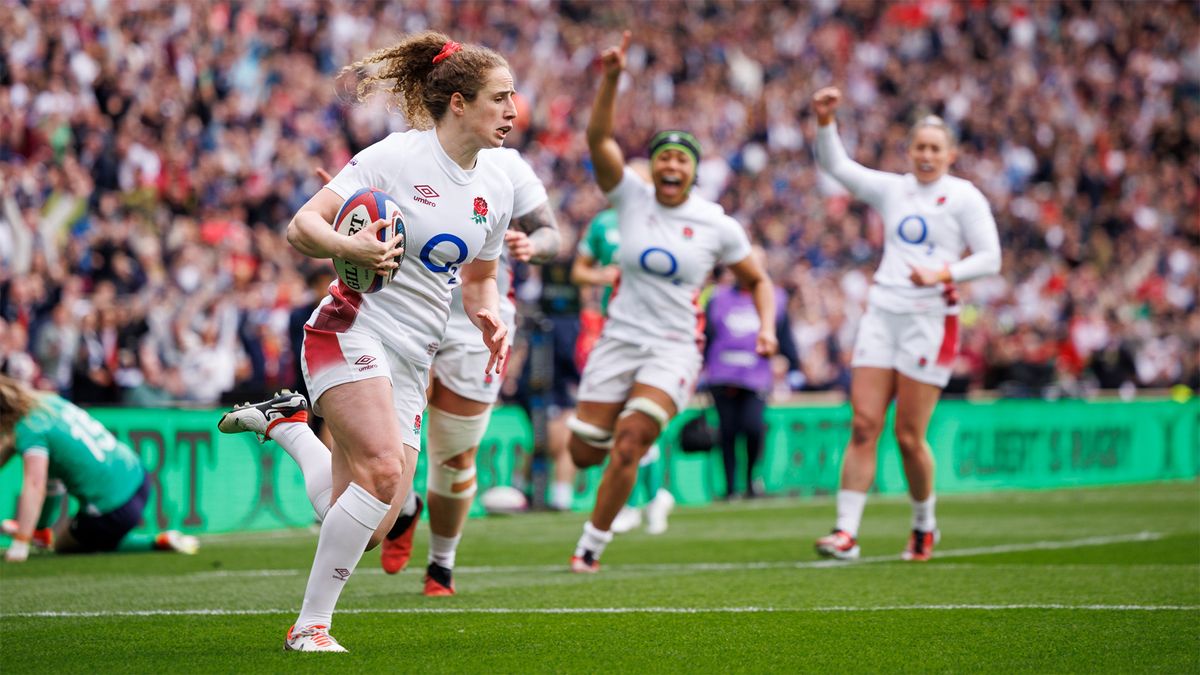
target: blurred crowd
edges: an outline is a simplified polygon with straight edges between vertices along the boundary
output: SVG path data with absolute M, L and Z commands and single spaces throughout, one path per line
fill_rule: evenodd
M 404 33 L 429 28 L 493 47 L 511 60 L 522 113 L 507 143 L 521 149 L 549 188 L 570 255 L 580 232 L 605 203 L 591 177 L 583 133 L 596 83 L 595 57 L 628 27 L 635 33 L 616 126 L 623 148 L 636 155 L 657 128 L 689 128 L 705 143 L 698 190 L 723 204 L 766 249 L 772 277 L 786 292 L 804 377 L 789 380 L 811 390 L 846 389 L 851 342 L 883 240 L 879 217 L 816 171 L 808 99 L 818 86 L 837 83 L 848 96 L 838 121 L 848 151 L 866 166 L 904 172 L 906 132 L 917 114 L 937 112 L 961 135 L 961 155 L 952 172 L 976 183 L 992 203 L 1004 249 L 1003 274 L 965 288 L 963 349 L 951 391 L 992 389 L 1011 396 L 1074 396 L 1102 390 L 1200 384 L 1200 5 L 1194 2 L 759 1 L 593 2 L 587 0 L 348 2 L 269 0 L 163 3 L 148 0 L 3 2 L 0 7 L 0 349 L 3 370 L 86 403 L 211 403 L 255 396 L 294 382 L 296 351 L 287 331 L 292 311 L 311 306 L 330 268 L 292 252 L 283 235 L 291 214 L 321 187 L 315 168 L 336 172 L 359 149 L 406 123 L 380 100 L 353 102 L 354 75 L 340 76 L 342 66 Z M 534 308 L 540 292 L 538 270 L 518 269 L 519 298 Z

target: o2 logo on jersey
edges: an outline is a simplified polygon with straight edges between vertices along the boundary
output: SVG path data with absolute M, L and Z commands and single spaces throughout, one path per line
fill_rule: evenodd
M 420 252 L 419 258 L 428 270 L 434 273 L 449 273 L 451 276 L 447 283 L 452 286 L 458 283 L 457 273 L 460 265 L 466 260 L 469 250 L 467 244 L 460 238 L 450 233 L 443 233 L 430 238 Z M 450 256 L 445 254 L 445 246 L 438 254 L 448 262 L 439 263 L 432 258 L 436 248 L 442 244 L 450 244 L 457 248 L 457 252 L 452 261 Z
M 639 263 L 642 269 L 650 274 L 662 277 L 669 280 L 674 284 L 678 285 L 681 281 L 673 278 L 678 269 L 678 261 L 670 251 L 657 247 L 649 247 L 643 251 L 639 258 Z
M 908 244 L 919 245 L 925 243 L 928 236 L 928 226 L 926 221 L 921 215 L 910 215 L 903 218 L 897 226 L 897 233 L 900 239 Z M 926 255 L 932 254 L 935 246 L 932 241 L 927 243 Z

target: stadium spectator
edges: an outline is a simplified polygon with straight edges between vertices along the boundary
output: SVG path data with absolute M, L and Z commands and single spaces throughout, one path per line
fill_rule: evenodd
M 957 173 L 981 187 L 1002 226 L 1003 276 L 964 290 L 963 344 L 983 346 L 964 381 L 971 391 L 1012 381 L 998 343 L 1026 323 L 1040 340 L 1058 344 L 1084 307 L 1112 320 L 1113 337 L 1136 366 L 1122 382 L 1133 388 L 1197 382 L 1200 329 L 1196 322 L 1200 266 L 1200 11 L 1194 2 L 1036 2 L 1021 8 L 937 2 L 892 3 L 647 2 L 475 4 L 426 0 L 370 17 L 355 2 L 287 3 L 261 13 L 255 5 L 205 1 L 116 7 L 79 3 L 13 3 L 0 29 L 0 318 L 24 311 L 30 349 L 36 349 L 62 288 L 79 288 L 67 311 L 78 325 L 89 310 L 111 241 L 125 242 L 135 273 L 117 289 L 120 303 L 140 306 L 149 329 L 137 338 L 161 365 L 165 396 L 182 400 L 172 318 L 200 327 L 201 309 L 180 299 L 203 288 L 215 294 L 234 293 L 234 254 L 273 266 L 274 274 L 249 278 L 240 312 L 277 316 L 302 303 L 302 268 L 282 237 L 288 217 L 321 187 L 311 166 L 343 166 L 353 152 L 406 124 L 380 101 L 353 105 L 347 87 L 329 85 L 355 44 L 379 45 L 415 25 L 454 25 L 468 39 L 511 52 L 523 113 L 506 144 L 521 150 L 546 182 L 566 238 L 575 240 L 599 207 L 582 138 L 597 40 L 620 24 L 673 38 L 633 47 L 626 96 L 649 104 L 621 113 L 616 125 L 623 145 L 641 148 L 666 119 L 695 131 L 707 150 L 697 189 L 721 202 L 768 251 L 768 271 L 789 294 L 808 389 L 848 389 L 850 350 L 882 231 L 877 215 L 847 200 L 816 174 L 801 111 L 819 81 L 847 82 L 847 148 L 860 163 L 895 172 L 904 166 L 899 142 L 917 102 L 927 103 L 959 133 L 966 152 Z M 1065 364 L 1049 368 L 1051 387 L 1009 386 L 1004 390 L 1037 395 L 1087 395 L 1101 385 L 1102 351 L 1084 348 Z M 285 358 L 294 345 L 265 349 L 259 367 L 238 340 L 235 381 L 267 387 L 258 396 L 293 383 Z M 32 305 L 13 289 L 22 277 L 38 277 L 46 295 Z M 226 239 L 202 239 L 200 225 L 232 213 Z M 43 365 L 38 386 L 71 390 Z M 1184 356 L 1178 369 L 1155 366 L 1178 352 Z

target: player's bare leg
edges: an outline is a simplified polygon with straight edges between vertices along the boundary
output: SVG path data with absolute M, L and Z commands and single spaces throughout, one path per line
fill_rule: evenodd
M 856 559 L 859 555 L 857 536 L 868 491 L 875 478 L 877 461 L 877 443 L 882 430 L 887 410 L 896 389 L 896 372 L 890 369 L 863 367 L 853 368 L 850 397 L 852 410 L 851 438 L 845 450 L 837 501 L 837 521 L 831 534 L 819 538 L 815 543 L 816 552 L 821 556 L 847 560 Z
M 896 402 L 895 432 L 908 485 L 913 511 L 912 530 L 907 547 L 903 555 L 904 559 L 919 561 L 928 560 L 938 539 L 938 532 L 934 509 L 936 498 L 933 492 L 934 462 L 926 436 L 928 425 L 941 393 L 941 389 L 934 385 L 921 382 L 903 375 L 898 375 Z
M 475 461 L 479 443 L 486 428 L 491 408 L 490 404 L 465 398 L 435 379 L 427 419 L 428 503 L 430 523 L 430 551 L 425 582 L 425 594 L 430 596 L 453 595 L 452 571 L 455 565 L 457 547 L 476 492 Z
M 617 414 L 609 459 L 598 489 L 595 506 L 572 559 L 572 570 L 583 572 L 593 572 L 599 570 L 598 559 L 612 536 L 611 529 L 612 521 L 628 500 L 636 482 L 639 463 L 676 410 L 674 402 L 668 394 L 660 389 L 642 384 L 635 384 Z M 572 442 L 584 443 L 577 429 Z M 584 402 L 580 403 L 580 411 L 584 412 Z M 584 444 L 591 451 L 595 446 Z M 573 457 L 577 453 L 573 444 Z
M 547 429 L 549 449 L 554 466 L 550 500 L 551 508 L 563 511 L 570 510 L 574 494 L 574 483 L 576 475 L 576 467 L 571 457 L 569 448 L 571 433 L 566 424 L 566 419 L 575 413 L 575 409 L 567 409 L 548 422 Z

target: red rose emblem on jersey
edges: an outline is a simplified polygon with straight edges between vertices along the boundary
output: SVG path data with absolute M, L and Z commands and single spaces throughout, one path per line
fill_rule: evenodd
M 474 206 L 475 214 L 481 216 L 486 216 L 488 212 L 488 205 L 484 198 L 480 197 L 476 197 L 474 200 Z

